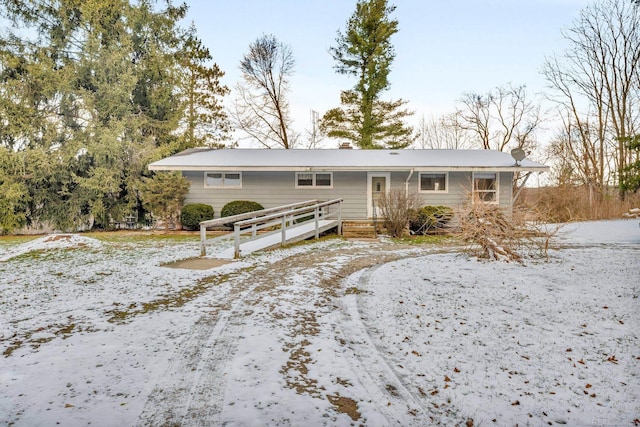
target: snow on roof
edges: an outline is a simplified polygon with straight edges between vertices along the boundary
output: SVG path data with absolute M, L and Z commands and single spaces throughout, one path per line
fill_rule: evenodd
M 315 150 L 293 149 L 289 150 L 279 149 L 191 149 L 149 164 L 149 170 L 180 170 L 184 171 L 221 170 L 247 171 L 266 170 L 278 171 L 337 170 L 347 171 L 374 170 L 467 170 L 486 169 L 508 171 L 547 171 L 548 166 L 525 159 L 518 166 L 509 153 L 491 150 L 442 150 L 420 149 L 391 150 L 323 149 Z

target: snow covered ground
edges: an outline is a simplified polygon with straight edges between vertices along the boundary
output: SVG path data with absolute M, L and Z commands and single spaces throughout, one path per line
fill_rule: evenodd
M 400 245 L 388 241 L 362 242 L 334 239 L 258 254 L 208 270 L 169 268 L 166 263 L 199 255 L 196 239 L 54 235 L 26 241 L 0 238 L 0 426 L 219 425 L 238 426 L 279 425 L 358 425 L 379 426 L 472 425 L 639 425 L 640 419 L 640 229 L 637 219 L 569 224 L 564 227 L 548 260 L 530 261 L 525 264 L 477 261 L 450 247 Z

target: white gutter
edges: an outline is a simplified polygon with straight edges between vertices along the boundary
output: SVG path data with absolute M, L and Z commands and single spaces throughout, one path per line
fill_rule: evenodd
M 400 172 L 408 170 L 406 166 L 321 166 L 306 167 L 304 166 L 239 166 L 221 165 L 217 166 L 213 165 L 175 165 L 149 164 L 148 169 L 154 171 L 162 170 L 169 171 L 231 171 L 272 172 L 276 171 L 285 172 L 307 172 L 316 171 L 337 172 L 341 171 L 350 172 Z M 549 171 L 549 166 L 434 166 L 425 166 L 412 168 L 412 172 L 451 172 L 488 171 L 511 172 L 535 171 L 544 172 Z
M 405 189 L 406 195 L 408 198 L 409 194 L 409 181 L 411 178 L 414 172 L 414 169 L 412 168 L 405 182 Z
M 531 171 L 526 174 L 520 187 L 515 194 L 512 199 L 512 203 L 515 204 L 515 203 L 518 199 L 520 195 L 520 194 L 525 187 L 526 183 L 533 172 L 532 173 Z M 515 179 L 515 175 L 514 173 L 514 177 Z

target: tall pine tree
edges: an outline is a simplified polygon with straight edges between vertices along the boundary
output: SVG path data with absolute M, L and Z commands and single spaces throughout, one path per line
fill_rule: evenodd
M 182 122 L 185 129 L 180 150 L 200 146 L 223 147 L 230 130 L 229 119 L 219 99 L 229 93 L 229 89 L 220 83 L 220 79 L 225 75 L 216 64 L 209 65 L 212 59 L 209 49 L 205 47 L 197 36 L 195 27 L 192 25 L 184 36 L 182 49 L 178 53 L 178 60 L 181 67 L 182 80 L 184 83 L 181 92 L 185 106 L 185 112 Z
M 356 10 L 347 23 L 345 33 L 338 31 L 337 45 L 329 50 L 337 64 L 335 68 L 338 73 L 355 76 L 358 80 L 354 88 L 341 92 L 341 107 L 335 108 L 326 112 L 322 119 L 321 126 L 328 136 L 345 139 L 364 149 L 385 148 L 404 148 L 412 142 L 413 129 L 405 124 L 402 120 L 413 113 L 403 108 L 407 101 L 384 101 L 380 98 L 381 94 L 391 86 L 388 79 L 395 53 L 390 39 L 398 30 L 398 21 L 389 17 L 396 7 L 389 6 L 386 0 L 360 0 L 356 5 Z

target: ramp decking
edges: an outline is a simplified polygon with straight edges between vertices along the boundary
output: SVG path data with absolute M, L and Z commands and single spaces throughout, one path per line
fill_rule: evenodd
M 225 224 L 233 224 L 233 247 L 225 249 L 214 255 L 220 259 L 238 258 L 253 252 L 293 243 L 313 237 L 318 238 L 321 233 L 336 227 L 341 234 L 341 208 L 342 198 L 329 201 L 319 202 L 314 200 L 223 218 L 200 222 L 201 238 L 201 256 L 206 256 L 206 245 L 221 238 L 207 239 L 207 227 Z

